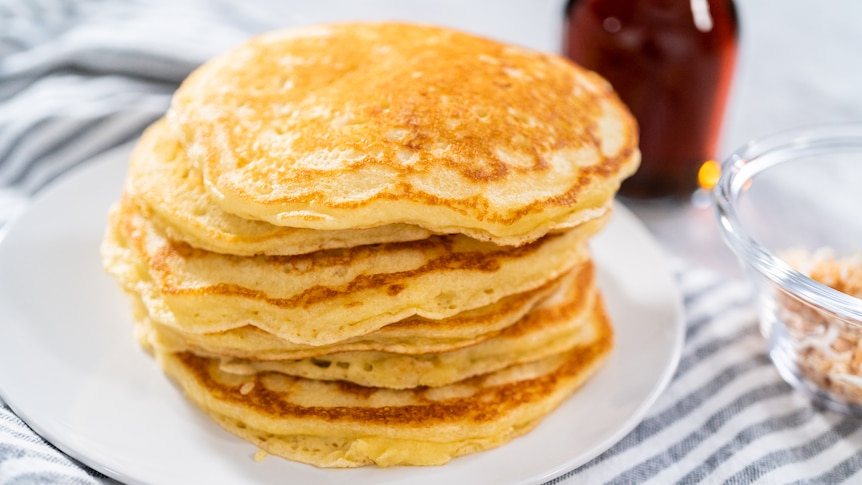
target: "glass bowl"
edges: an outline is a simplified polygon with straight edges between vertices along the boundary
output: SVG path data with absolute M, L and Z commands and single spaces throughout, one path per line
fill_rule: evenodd
M 782 377 L 793 386 L 829 408 L 856 416 L 862 416 L 862 249 L 862 125 L 840 125 L 791 131 L 754 141 L 735 152 L 723 163 L 721 176 L 712 193 L 718 218 L 725 241 L 736 255 L 757 293 L 761 330 L 768 343 L 770 356 Z

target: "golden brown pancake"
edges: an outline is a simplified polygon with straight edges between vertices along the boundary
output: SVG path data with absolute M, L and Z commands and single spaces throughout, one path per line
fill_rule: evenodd
M 597 293 L 590 288 L 586 289 L 567 284 L 515 324 L 508 327 L 498 335 L 473 345 L 450 351 L 434 353 L 406 354 L 372 351 L 339 352 L 318 357 L 292 360 L 222 359 L 221 368 L 225 372 L 248 375 L 266 371 L 272 371 L 313 379 L 346 381 L 364 386 L 403 389 L 423 386 L 436 387 L 447 385 L 477 375 L 492 372 L 511 365 L 534 361 L 594 341 L 596 328 L 590 321 L 603 318 L 602 309 L 596 307 Z
M 272 454 L 323 467 L 354 467 L 375 464 L 379 466 L 408 465 L 439 465 L 459 456 L 499 446 L 529 431 L 595 372 L 612 347 L 612 330 L 605 318 L 594 321 L 596 340 L 541 360 L 518 365 L 442 387 L 400 390 L 371 388 L 348 383 L 313 380 L 272 372 L 241 376 L 220 371 L 218 360 L 182 353 L 156 352 L 157 358 L 167 374 L 173 377 L 191 400 L 223 427 Z
M 173 134 L 184 141 L 191 164 L 200 170 L 211 199 L 223 211 L 275 225 L 323 230 L 349 230 L 399 224 L 417 225 L 435 233 L 459 233 L 500 244 L 520 246 L 555 230 L 573 227 L 607 213 L 620 181 L 634 172 L 640 162 L 635 121 L 606 81 L 559 56 L 525 49 L 443 28 L 395 23 L 347 23 L 296 28 L 261 35 L 207 62 L 187 78 L 175 95 L 166 117 Z
M 193 246 L 212 251 L 240 255 L 268 254 L 273 255 L 303 254 L 323 249 L 341 248 L 369 244 L 425 239 L 431 234 L 427 231 L 415 225 L 396 224 L 365 229 L 351 229 L 324 231 L 276 226 L 265 222 L 245 219 L 223 211 L 210 200 L 198 170 L 190 164 L 179 142 L 166 132 L 163 121 L 158 121 L 146 130 L 136 145 L 131 157 L 125 191 L 169 239 L 186 242 Z
M 373 332 L 325 345 L 312 346 L 292 343 L 253 326 L 246 326 L 221 332 L 199 334 L 180 331 L 152 320 L 140 298 L 132 298 L 140 330 L 153 345 L 175 352 L 189 351 L 203 356 L 246 358 L 262 360 L 299 359 L 322 356 L 342 352 L 372 351 L 405 354 L 414 354 L 451 351 L 481 342 L 496 335 L 519 320 L 538 302 L 559 289 L 562 284 L 575 285 L 587 294 L 592 284 L 592 265 L 589 260 L 568 273 L 533 290 L 508 296 L 496 302 L 440 320 L 433 320 L 415 316 L 385 326 Z
M 439 320 L 495 302 L 507 296 L 540 287 L 589 258 L 587 239 L 603 225 L 605 217 L 517 248 L 503 247 L 462 236 L 432 236 L 426 240 L 320 251 L 308 255 L 241 257 L 208 252 L 166 239 L 133 205 L 124 200 L 113 212 L 102 250 L 104 265 L 127 291 L 141 297 L 153 320 L 186 332 L 211 333 L 252 325 L 291 342 L 312 345 L 324 345 L 367 333 L 414 315 Z

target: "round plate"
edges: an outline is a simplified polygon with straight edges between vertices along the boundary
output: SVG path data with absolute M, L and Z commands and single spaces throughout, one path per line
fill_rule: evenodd
M 600 371 L 530 433 L 499 448 L 463 457 L 439 467 L 406 467 L 327 470 L 270 457 L 259 463 L 251 459 L 257 448 L 224 431 L 189 403 L 134 340 L 129 305 L 114 281 L 102 270 L 99 251 L 109 205 L 120 197 L 130 147 L 125 146 L 76 169 L 39 194 L 29 208 L 9 226 L 0 246 L 0 395 L 24 421 L 55 446 L 89 466 L 126 483 L 275 483 L 372 484 L 509 483 L 540 483 L 581 465 L 618 441 L 638 423 L 670 379 L 680 356 L 684 334 L 684 321 L 680 295 L 659 248 L 636 218 L 620 204 L 608 226 L 592 243 L 605 302 L 616 331 L 616 348 Z

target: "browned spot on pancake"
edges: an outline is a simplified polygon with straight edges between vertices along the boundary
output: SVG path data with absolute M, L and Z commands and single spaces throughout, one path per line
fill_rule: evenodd
M 353 396 L 358 396 L 364 399 L 368 399 L 377 392 L 378 388 L 362 386 L 357 384 L 345 381 L 335 381 L 334 384 L 338 387 L 340 391 Z
M 391 284 L 387 289 L 387 294 L 390 296 L 395 296 L 402 292 L 405 288 L 405 286 L 400 284 Z

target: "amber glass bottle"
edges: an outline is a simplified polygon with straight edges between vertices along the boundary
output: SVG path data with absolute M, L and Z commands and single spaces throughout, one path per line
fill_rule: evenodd
M 688 197 L 697 189 L 697 173 L 703 163 L 717 156 L 717 144 L 736 57 L 738 37 L 738 20 L 732 0 L 570 0 L 566 7 L 563 46 L 564 54 L 582 66 L 600 73 L 609 80 L 639 122 L 642 163 L 638 173 L 623 183 L 620 194 L 633 198 Z

